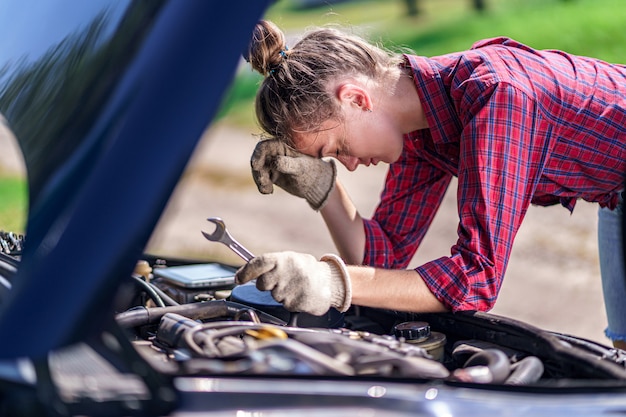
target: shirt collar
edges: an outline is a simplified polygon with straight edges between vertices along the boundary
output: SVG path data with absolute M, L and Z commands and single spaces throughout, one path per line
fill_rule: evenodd
M 446 83 L 436 62 L 432 59 L 411 55 L 404 55 L 405 61 L 408 67 L 412 69 L 414 82 L 417 88 L 417 92 L 428 123 L 430 132 L 434 143 L 439 143 L 444 144 L 457 141 L 462 131 L 462 126 L 449 96 L 449 82 Z

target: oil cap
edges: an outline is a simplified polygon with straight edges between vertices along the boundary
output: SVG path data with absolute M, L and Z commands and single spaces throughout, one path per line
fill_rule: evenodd
M 429 338 L 431 334 L 430 326 L 428 322 L 420 321 L 410 321 L 408 322 L 404 322 L 394 326 L 394 335 L 398 338 L 404 338 L 404 340 L 410 343 L 414 343 L 421 342 Z

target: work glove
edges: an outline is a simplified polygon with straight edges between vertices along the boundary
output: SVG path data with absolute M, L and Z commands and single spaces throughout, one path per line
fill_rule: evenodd
M 333 160 L 327 161 L 305 155 L 292 149 L 284 143 L 277 139 L 269 139 L 258 142 L 251 158 L 252 175 L 259 191 L 263 194 L 269 194 L 273 192 L 273 183 L 291 194 L 305 199 L 314 210 L 320 210 L 326 202 L 334 186 L 336 177 L 336 166 Z
M 294 312 L 305 312 L 313 315 L 320 316 L 325 314 L 332 306 L 344 313 L 350 306 L 352 297 L 350 279 L 344 262 L 336 255 L 331 254 L 325 255 L 318 261 L 311 255 L 292 252 L 279 252 L 262 255 L 254 258 L 238 270 L 235 276 L 237 284 L 242 284 L 256 279 L 256 287 L 262 291 L 271 291 L 273 298 L 284 306 L 288 310 Z

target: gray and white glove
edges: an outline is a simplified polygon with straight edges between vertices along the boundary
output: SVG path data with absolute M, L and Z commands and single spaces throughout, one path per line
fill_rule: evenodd
M 312 255 L 293 252 L 277 252 L 262 255 L 254 258 L 237 271 L 235 276 L 237 284 L 242 284 L 256 279 L 256 287 L 262 291 L 270 291 L 274 299 L 283 304 L 286 309 L 293 312 L 304 312 L 319 316 L 323 315 L 333 306 L 343 313 L 350 307 L 352 295 L 350 279 L 345 264 L 337 255 L 332 254 L 324 255 L 318 262 Z
M 327 161 L 302 154 L 292 149 L 278 139 L 269 139 L 258 142 L 251 158 L 252 176 L 261 194 L 269 194 L 273 192 L 273 183 L 291 194 L 305 199 L 314 210 L 320 210 L 326 202 L 334 186 L 336 177 L 336 166 L 333 160 Z

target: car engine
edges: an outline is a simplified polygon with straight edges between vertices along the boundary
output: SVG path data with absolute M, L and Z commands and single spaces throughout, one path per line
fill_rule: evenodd
M 236 287 L 234 281 L 235 267 L 216 263 L 186 263 L 149 257 L 139 263 L 128 288 L 123 289 L 125 305 L 117 307 L 116 322 L 131 335 L 133 345 L 153 366 L 174 374 L 265 375 L 310 375 L 336 377 L 435 379 L 456 383 L 489 384 L 517 386 L 559 386 L 581 380 L 626 380 L 626 358 L 624 352 L 571 336 L 547 332 L 511 319 L 478 312 L 438 314 L 411 314 L 352 306 L 344 315 L 332 309 L 323 317 L 290 313 L 272 299 L 269 293 L 258 291 L 253 283 Z M 205 270 L 205 274 L 196 274 L 197 270 Z
M 516 320 L 480 312 L 429 314 L 406 313 L 353 306 L 345 314 L 332 309 L 322 316 L 288 312 L 266 292 L 257 290 L 254 282 L 237 286 L 234 281 L 236 267 L 217 262 L 193 261 L 161 258 L 145 254 L 129 277 L 124 278 L 112 303 L 112 312 L 104 329 L 81 341 L 50 352 L 44 362 L 18 359 L 10 366 L 0 364 L 4 378 L 14 379 L 21 386 L 42 386 L 43 402 L 35 404 L 29 395 L 12 397 L 6 404 L 7 410 L 30 410 L 30 415 L 37 415 L 52 403 L 61 415 L 107 415 L 153 407 L 149 415 L 161 415 L 175 403 L 176 394 L 168 389 L 174 380 L 185 392 L 212 391 L 211 384 L 218 380 L 257 381 L 311 381 L 367 383 L 368 397 L 377 398 L 377 387 L 423 384 L 427 386 L 470 387 L 476 389 L 551 393 L 614 389 L 620 393 L 626 380 L 626 352 L 572 336 L 545 331 Z M 12 253 L 0 252 L 0 301 L 10 296 L 12 280 L 19 268 L 21 247 L 25 238 L 2 234 Z M 229 396 L 216 397 L 225 404 L 230 404 Z
M 590 380 L 621 383 L 626 379 L 626 352 L 573 336 L 546 331 L 512 319 L 479 312 L 432 314 L 405 313 L 353 306 L 344 314 L 332 309 L 323 316 L 289 312 L 271 298 L 271 294 L 256 289 L 254 282 L 238 286 L 234 282 L 236 267 L 216 262 L 191 262 L 146 255 L 137 265 L 134 272 L 120 288 L 114 303 L 115 319 L 136 351 L 159 372 L 171 375 L 274 375 L 437 380 L 453 383 L 551 387 L 575 386 Z M 0 277 L 3 293 L 8 295 L 12 276 L 18 268 L 24 237 L 2 232 L 0 236 Z M 67 376 L 67 359 L 57 355 L 59 372 Z

